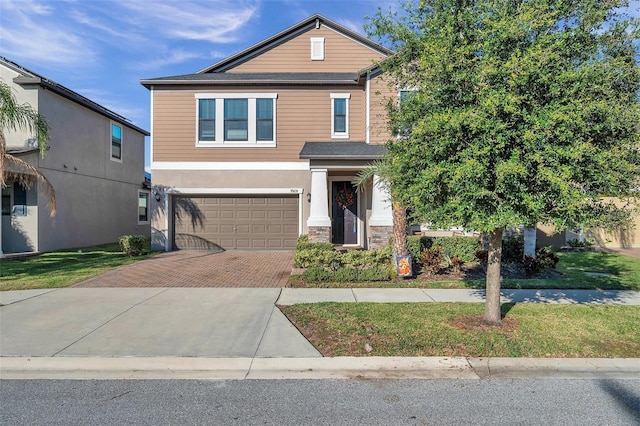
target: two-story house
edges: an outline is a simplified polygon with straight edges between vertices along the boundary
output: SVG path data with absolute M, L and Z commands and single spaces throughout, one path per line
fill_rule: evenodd
M 320 15 L 315 15 L 273 36 L 194 74 L 147 79 L 140 81 L 151 93 L 151 168 L 154 184 L 152 238 L 155 249 L 203 249 L 292 250 L 299 235 L 308 234 L 311 241 L 327 241 L 344 246 L 377 247 L 386 244 L 391 233 L 392 217 L 388 196 L 379 185 L 370 185 L 365 191 L 356 191 L 352 181 L 360 170 L 383 155 L 387 140 L 384 95 L 399 96 L 388 89 L 375 62 L 393 54 L 389 50 Z
M 7 187 L 2 189 L 2 215 L 0 231 L 0 253 L 43 252 L 115 242 L 122 234 L 150 234 L 150 191 L 144 183 L 144 139 L 149 133 L 133 124 L 125 118 L 67 88 L 0 56 L 0 78 L 11 87 L 18 103 L 27 103 L 46 119 L 50 132 L 49 147 L 42 158 L 33 134 L 3 128 L 7 144 L 7 152 L 31 164 L 47 178 L 55 191 L 57 210 L 55 217 L 51 218 L 46 199 L 35 183 L 29 189 L 9 180 Z

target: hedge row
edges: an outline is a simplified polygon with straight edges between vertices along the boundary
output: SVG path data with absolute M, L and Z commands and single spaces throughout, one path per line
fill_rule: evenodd
M 456 256 L 466 263 L 474 261 L 476 252 L 481 249 L 480 238 L 460 236 L 452 237 L 439 237 L 417 236 L 408 236 L 408 250 L 415 262 L 419 262 L 423 251 L 432 247 L 441 246 L 440 252 L 450 257 Z

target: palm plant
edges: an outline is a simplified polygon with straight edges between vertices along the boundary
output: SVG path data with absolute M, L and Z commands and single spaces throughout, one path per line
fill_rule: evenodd
M 377 181 L 377 185 L 381 185 L 391 193 L 391 200 L 393 223 L 393 251 L 394 257 L 405 256 L 409 254 L 407 239 L 407 213 L 405 207 L 393 197 L 389 180 L 390 173 L 389 166 L 382 159 L 374 162 L 360 171 L 354 180 L 354 183 L 358 190 L 363 190 L 369 182 L 372 182 L 375 175 L 381 178 Z
M 37 168 L 23 160 L 7 152 L 6 141 L 4 131 L 24 130 L 35 133 L 40 152 L 43 157 L 48 145 L 49 135 L 49 128 L 45 119 L 31 105 L 18 103 L 9 85 L 0 80 L 0 187 L 5 188 L 8 181 L 13 181 L 28 189 L 36 182 L 41 184 L 40 188 L 49 203 L 51 217 L 55 216 L 56 206 L 54 189 L 49 181 Z

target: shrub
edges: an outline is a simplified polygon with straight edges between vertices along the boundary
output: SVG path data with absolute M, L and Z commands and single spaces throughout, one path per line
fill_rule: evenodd
M 503 242 L 502 253 L 501 261 L 505 263 L 522 263 L 524 256 L 524 237 L 519 235 L 503 238 Z
M 558 256 L 550 250 L 546 248 L 542 247 L 538 247 L 536 250 L 536 257 L 544 269 L 545 268 L 550 268 L 555 269 L 557 264 L 560 260 Z
M 297 238 L 296 244 L 296 251 L 301 250 L 312 248 L 328 250 L 333 250 L 333 243 L 327 243 L 320 242 L 312 243 L 308 241 L 308 235 L 302 235 Z
M 150 238 L 143 235 L 124 235 L 119 238 L 119 244 L 122 251 L 126 256 L 139 256 L 148 252 L 150 245 Z
M 391 250 L 387 248 L 376 250 L 350 250 L 342 254 L 341 259 L 342 264 L 347 267 L 358 268 L 368 268 L 388 265 L 391 261 Z
M 591 242 L 584 240 L 585 241 L 580 241 L 577 239 L 573 239 L 568 241 L 567 240 L 567 245 L 571 247 L 591 247 L 593 244 Z
M 392 278 L 391 276 L 389 267 L 379 266 L 373 268 L 369 268 L 358 271 L 358 281 L 386 281 Z
M 300 250 L 296 250 L 294 254 L 294 266 L 302 268 L 307 268 L 315 266 L 323 266 L 330 267 L 341 264 L 341 254 L 334 250 L 332 245 L 328 248 L 322 243 L 316 243 L 309 246 L 311 247 Z M 316 244 L 322 244 L 317 246 Z
M 475 254 L 475 258 L 481 263 L 485 264 L 488 263 L 488 251 L 486 250 L 477 250 Z
M 319 267 L 312 267 L 305 270 L 302 274 L 305 280 L 312 282 L 327 281 L 331 281 L 335 272 L 325 268 Z
M 408 249 L 409 253 L 414 261 L 418 261 L 422 252 L 425 248 L 431 248 L 432 242 L 429 237 L 421 236 L 416 236 L 412 235 L 407 237 L 407 241 Z
M 527 255 L 522 259 L 522 264 L 526 275 L 530 276 L 540 272 L 543 268 L 540 263 L 538 259 Z
M 424 249 L 431 248 L 435 246 L 440 246 L 442 254 L 459 257 L 464 262 L 470 262 L 474 260 L 475 254 L 480 248 L 480 241 L 478 238 L 465 236 L 445 237 L 411 236 L 407 236 L 408 250 L 410 254 L 415 261 L 419 261 L 421 254 Z
M 304 234 L 298 237 L 296 241 L 296 245 L 295 250 L 300 250 L 306 248 L 310 244 L 309 242 L 308 235 Z
M 436 246 L 432 248 L 427 248 L 422 251 L 420 257 L 422 264 L 423 269 L 431 274 L 435 274 L 439 272 L 441 268 L 441 264 L 444 258 L 439 246 Z
M 459 273 L 464 262 L 460 257 L 454 256 L 449 258 L 449 262 L 452 268 L 454 273 Z
M 305 270 L 302 275 L 304 279 L 310 282 L 320 282 L 325 281 L 346 282 L 369 281 L 385 281 L 391 278 L 388 267 L 382 267 L 368 268 L 360 270 L 352 268 L 340 268 L 335 271 L 320 267 L 313 267 Z
M 451 257 L 458 257 L 464 262 L 470 262 L 474 260 L 476 251 L 480 249 L 480 242 L 479 238 L 466 236 L 458 236 L 454 237 L 437 237 L 431 238 L 431 244 L 427 247 L 436 246 L 440 246 L 443 253 Z

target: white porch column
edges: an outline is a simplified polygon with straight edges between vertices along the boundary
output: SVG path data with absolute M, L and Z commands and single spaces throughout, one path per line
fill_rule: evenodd
M 524 255 L 534 258 L 536 257 L 535 248 L 536 248 L 536 244 L 537 230 L 536 226 L 526 226 L 524 229 Z
M 311 169 L 311 194 L 310 215 L 307 221 L 307 227 L 331 227 L 331 221 L 329 215 L 328 205 L 327 169 Z
M 380 185 L 380 176 L 374 175 L 373 179 L 371 215 L 369 221 L 369 226 L 393 226 L 393 217 L 389 191 Z

